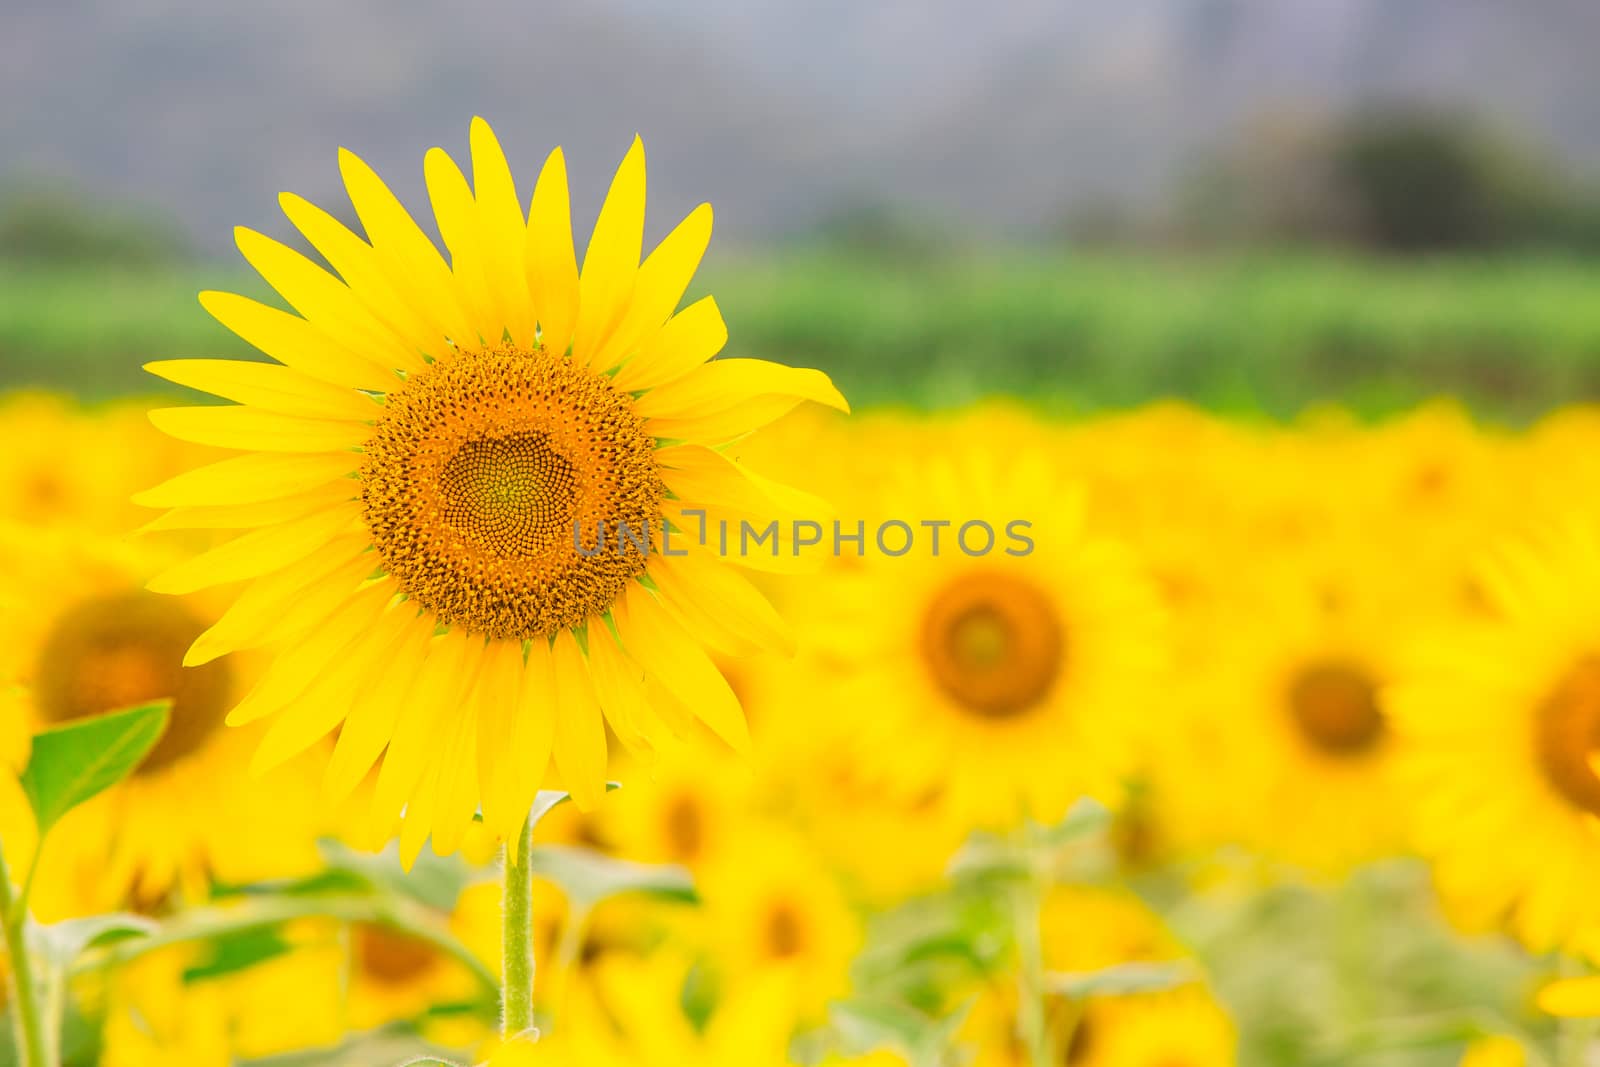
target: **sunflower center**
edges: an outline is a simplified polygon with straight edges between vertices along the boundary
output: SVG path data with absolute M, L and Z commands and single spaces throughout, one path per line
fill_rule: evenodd
M 356 965 L 362 974 L 383 985 L 404 986 L 422 977 L 433 967 L 437 959 L 436 954 L 427 944 L 415 938 L 377 926 L 358 925 L 353 932 L 352 949 Z
M 1384 734 L 1385 722 L 1377 701 L 1376 685 L 1370 675 L 1358 665 L 1341 661 L 1324 661 L 1307 665 L 1294 678 L 1289 688 L 1288 703 L 1290 714 L 1301 734 L 1318 752 L 1337 757 L 1355 756 L 1372 749 Z
M 1568 801 L 1581 810 L 1600 817 L 1600 657 L 1591 657 L 1581 661 L 1564 677 L 1538 707 L 1536 713 L 1536 744 L 1539 761 L 1550 784 Z
M 46 719 L 59 724 L 164 698 L 172 701 L 168 728 L 135 773 L 155 772 L 196 751 L 223 722 L 231 694 L 232 669 L 225 657 L 195 668 L 182 667 L 183 655 L 206 626 L 174 599 L 138 590 L 85 600 L 63 612 L 55 621 L 40 648 L 34 675 L 35 701 Z
M 961 706 L 982 717 L 1004 719 L 1026 711 L 1044 697 L 1060 672 L 1066 653 L 1064 630 L 1049 599 L 1036 586 L 1008 574 L 970 574 L 951 581 L 935 596 L 923 618 L 921 651 L 938 686 Z
M 785 901 L 774 906 L 767 916 L 764 941 L 768 956 L 775 959 L 789 959 L 801 953 L 805 942 L 803 919 L 794 907 Z
M 364 512 L 379 558 L 404 591 L 443 623 L 502 639 L 548 636 L 604 613 L 632 579 L 644 572 L 646 559 L 633 540 L 658 527 L 664 486 L 654 459 L 654 443 L 628 397 L 605 378 L 544 351 L 504 348 L 462 352 L 413 376 L 388 397 L 361 470 Z
M 681 795 L 670 801 L 665 813 L 665 836 L 669 854 L 674 861 L 682 863 L 690 862 L 699 856 L 704 846 L 705 831 L 704 818 L 700 804 L 691 796 Z

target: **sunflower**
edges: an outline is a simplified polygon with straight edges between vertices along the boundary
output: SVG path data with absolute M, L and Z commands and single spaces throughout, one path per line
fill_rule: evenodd
M 216 606 L 199 597 L 163 598 L 142 588 L 151 573 L 168 562 L 162 554 L 57 528 L 48 530 L 0 525 L 0 548 L 12 564 L 0 578 L 0 675 L 23 693 L 18 715 L 28 731 L 161 698 L 174 701 L 168 731 L 126 781 L 68 814 L 49 838 L 42 853 L 33 906 L 42 919 L 117 908 L 160 909 L 171 897 L 200 898 L 212 879 L 232 883 L 307 873 L 319 862 L 314 841 L 323 823 L 315 805 L 315 768 L 305 760 L 292 761 L 263 781 L 245 774 L 259 731 L 231 732 L 221 729 L 224 711 L 253 671 L 246 655 L 229 656 L 194 671 L 182 668 L 183 649 L 217 617 Z M 8 858 L 22 866 L 35 852 L 31 819 L 6 838 Z
M 122 534 L 141 520 L 141 511 L 128 500 L 133 493 L 210 455 L 210 451 L 171 439 L 151 428 L 142 404 L 122 403 L 87 409 L 56 395 L 26 392 L 0 400 L 0 423 L 9 444 L 0 457 L 0 518 L 26 524 L 67 524 L 110 536 Z
M 1508 547 L 1486 561 L 1479 576 L 1492 610 L 1488 618 L 1466 618 L 1421 638 L 1388 700 L 1403 746 L 1403 780 L 1413 796 L 1415 844 L 1432 863 L 1439 892 L 1454 918 L 1473 929 L 1505 924 L 1533 951 L 1564 950 L 1600 960 L 1600 899 L 1590 890 L 1600 879 L 1600 560 L 1600 540 L 1592 528 L 1574 524 Z
M 109 1067 L 141 1067 L 153 1063 L 181 1063 L 189 1067 L 227 1067 L 240 1061 L 336 1046 L 345 1033 L 341 954 L 314 922 L 285 928 L 283 950 L 245 968 L 215 967 L 220 949 L 206 944 L 183 944 L 153 952 L 111 972 L 105 986 L 102 1063 Z
M 1231 1067 L 1236 1061 L 1237 1032 L 1225 1010 L 1205 991 L 1193 986 L 1175 991 L 1093 1000 L 1078 1021 L 1064 1061 L 1071 1067 Z
M 699 206 L 640 263 L 645 197 L 645 154 L 637 139 L 619 167 L 579 268 L 571 233 L 565 160 L 559 148 L 545 162 L 526 213 L 496 136 L 481 118 L 471 124 L 472 183 L 442 149 L 428 152 L 424 172 L 448 263 L 366 163 L 343 151 L 339 165 L 364 237 L 295 195 L 281 198 L 286 215 L 338 274 L 256 232 L 238 230 L 239 249 L 298 315 L 226 293 L 202 293 L 205 308 L 278 364 L 199 360 L 151 364 L 153 373 L 240 402 L 234 406 L 154 410 L 151 420 L 176 437 L 243 452 L 143 493 L 141 503 L 177 508 L 171 519 L 251 531 L 162 575 L 151 588 L 176 594 L 240 580 L 251 582 L 226 617 L 189 652 L 194 665 L 264 637 L 283 646 L 264 679 L 229 715 L 236 724 L 272 717 L 268 745 L 287 756 L 341 727 L 330 773 L 336 796 L 382 760 L 375 802 L 385 813 L 406 810 L 401 851 L 411 859 L 431 832 L 436 852 L 453 852 L 477 809 L 497 835 L 515 836 L 552 758 L 562 784 L 586 805 L 604 793 L 607 722 L 624 742 L 649 743 L 698 716 L 736 748 L 747 741 L 738 701 L 702 646 L 735 651 L 787 644 L 779 619 L 749 581 L 696 538 L 699 521 L 779 516 L 813 503 L 753 474 L 718 448 L 808 400 L 847 406 L 824 374 L 750 359 L 715 359 L 727 332 L 711 297 L 676 310 L 710 237 L 711 208 Z M 667 555 L 663 524 L 680 531 Z
M 641 773 L 630 787 L 619 791 L 612 805 L 619 842 L 619 854 L 640 862 L 676 864 L 695 872 L 718 860 L 725 852 L 750 799 L 751 787 L 746 769 L 717 752 L 686 747 L 657 762 L 647 775 Z
M 860 483 L 874 487 L 868 496 L 851 497 L 850 527 L 865 530 L 865 553 L 847 545 L 825 578 L 795 595 L 812 641 L 804 668 L 812 678 L 808 697 L 831 732 L 818 736 L 850 753 L 855 777 L 914 803 L 937 803 L 962 825 L 1003 826 L 1021 817 L 1054 821 L 1082 794 L 1115 801 L 1131 768 L 1142 711 L 1160 673 L 1164 639 L 1161 608 L 1130 551 L 1090 529 L 1082 491 L 1055 464 L 1042 426 L 981 418 L 902 427 L 874 453 L 902 457 L 886 471 L 860 470 Z
M 435 1027 L 438 1020 L 426 1019 L 434 1008 L 451 1008 L 450 1020 L 462 1024 L 449 1037 L 428 1031 L 440 1045 L 467 1046 L 482 1040 L 488 1029 L 483 1011 L 471 1011 L 493 1005 L 495 991 L 486 989 L 461 961 L 451 958 L 429 943 L 395 928 L 371 924 L 352 924 L 348 929 L 348 1025 L 355 1030 L 370 1030 L 392 1023 L 425 1020 Z M 498 970 L 500 904 L 496 885 L 480 882 L 462 891 L 447 919 L 452 935 L 482 960 L 488 971 Z
M 811 1017 L 849 989 L 849 966 L 862 937 L 859 920 L 842 892 L 806 841 L 788 828 L 748 819 L 718 862 L 710 866 L 696 882 L 704 906 L 699 917 L 717 973 L 725 988 L 736 989 L 753 982 L 770 982 L 783 989 L 796 1014 Z
M 1286 554 L 1275 563 L 1271 586 L 1240 606 L 1231 619 L 1232 644 L 1220 648 L 1206 671 L 1188 677 L 1177 699 L 1182 712 L 1174 735 L 1189 739 L 1198 758 L 1187 770 L 1171 752 L 1161 766 L 1173 791 L 1166 808 L 1194 803 L 1211 821 L 1210 834 L 1239 842 L 1315 874 L 1338 875 L 1355 864 L 1397 852 L 1404 846 L 1403 820 L 1395 814 L 1401 796 L 1394 782 L 1395 743 L 1380 693 L 1394 676 L 1396 644 L 1406 631 L 1381 607 L 1389 573 L 1352 573 L 1343 554 Z M 1201 834 L 1198 811 L 1189 813 L 1188 827 Z

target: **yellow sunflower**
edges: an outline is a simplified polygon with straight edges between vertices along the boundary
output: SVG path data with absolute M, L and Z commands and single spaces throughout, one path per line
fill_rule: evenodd
M 252 668 L 244 654 L 220 658 L 202 669 L 184 670 L 183 651 L 218 616 L 215 606 L 198 597 L 168 598 L 146 592 L 143 582 L 168 560 L 144 550 L 55 528 L 49 530 L 0 525 L 0 549 L 12 564 L 0 577 L 0 677 L 25 694 L 16 711 L 28 731 L 161 698 L 173 700 L 169 730 L 128 780 L 68 814 L 44 843 L 32 906 L 42 920 L 123 907 L 158 908 L 173 894 L 192 899 L 203 895 L 212 879 L 233 883 L 307 873 L 319 862 L 314 840 L 323 823 L 315 805 L 316 769 L 304 760 L 292 761 L 262 781 L 245 774 L 260 731 L 223 731 L 225 709 L 249 680 Z M 7 835 L 8 861 L 24 866 L 35 852 L 31 819 Z
M 143 406 L 128 403 L 82 408 L 65 398 L 43 393 L 22 393 L 0 400 L 0 426 L 9 444 L 0 457 L 0 519 L 30 524 L 64 523 L 108 535 L 120 535 L 145 518 L 128 497 L 136 491 L 210 456 L 210 451 L 168 438 L 151 427 Z
M 1094 1000 L 1079 1018 L 1064 1060 L 1069 1067 L 1232 1067 L 1236 1062 L 1237 1033 L 1230 1017 L 1214 998 L 1198 987 L 1185 987 L 1173 991 Z
M 1432 861 L 1439 892 L 1453 916 L 1473 929 L 1505 924 L 1533 951 L 1566 950 L 1600 960 L 1600 898 L 1591 889 L 1600 879 L 1600 540 L 1591 527 L 1572 525 L 1506 548 L 1484 564 L 1480 580 L 1492 609 L 1491 617 L 1465 619 L 1423 637 L 1390 695 L 1389 705 L 1401 736 L 1404 781 L 1413 801 L 1415 845 Z
M 1194 718 L 1186 730 L 1209 760 L 1197 763 L 1184 779 L 1189 791 L 1219 793 L 1207 802 L 1223 836 L 1242 841 L 1265 854 L 1317 874 L 1337 875 L 1355 864 L 1401 851 L 1405 842 L 1404 818 L 1397 809 L 1402 797 L 1394 781 L 1395 743 L 1381 693 L 1394 676 L 1397 645 L 1408 633 L 1403 618 L 1387 610 L 1386 593 L 1397 576 L 1367 553 L 1320 552 L 1285 553 L 1272 568 L 1271 585 L 1231 618 L 1232 643 L 1219 649 L 1206 672 L 1192 676 L 1182 690 L 1183 713 Z M 1183 804 L 1189 792 L 1179 792 L 1173 802 Z
M 705 650 L 785 646 L 787 638 L 771 607 L 739 572 L 697 541 L 700 521 L 774 518 L 812 503 L 748 471 L 718 448 L 808 400 L 846 407 L 826 375 L 756 360 L 716 358 L 727 332 L 711 297 L 676 310 L 710 238 L 711 208 L 699 206 L 640 263 L 645 207 L 645 152 L 636 140 L 619 167 L 579 268 L 572 237 L 564 155 L 551 152 L 526 209 L 489 124 L 471 123 L 471 183 L 443 149 L 428 152 L 424 175 L 448 262 L 368 166 L 346 151 L 339 162 L 364 237 L 295 195 L 281 198 L 287 216 L 337 273 L 252 230 L 238 230 L 239 249 L 298 315 L 223 292 L 201 295 L 211 314 L 279 363 L 172 361 L 151 365 L 156 374 L 240 402 L 234 406 L 155 410 L 150 417 L 171 435 L 244 453 L 171 480 L 141 496 L 143 504 L 177 508 L 172 519 L 251 531 L 162 575 L 151 588 L 175 594 L 235 581 L 251 582 L 224 619 L 190 650 L 194 665 L 261 637 L 284 646 L 263 680 L 229 715 L 235 724 L 269 717 L 272 755 L 288 755 L 341 728 L 329 775 L 337 796 L 382 759 L 375 802 L 385 813 L 406 810 L 401 851 L 413 858 L 431 832 L 437 852 L 454 851 L 477 808 L 496 834 L 515 835 L 552 758 L 562 783 L 587 805 L 604 792 L 607 722 L 624 742 L 649 742 L 698 716 L 735 747 L 747 741 L 738 701 Z M 678 528 L 671 547 L 661 544 L 664 522 Z
M 1031 423 L 994 424 L 987 418 L 906 424 L 878 453 L 899 458 L 887 473 L 862 471 L 861 482 L 877 487 L 866 497 L 850 497 L 846 533 L 864 532 L 864 550 L 847 543 L 825 579 L 795 594 L 811 645 L 807 663 L 813 720 L 832 729 L 821 737 L 851 754 L 855 775 L 916 803 L 937 802 L 963 825 L 1001 826 L 1025 816 L 1046 822 L 1061 817 L 1076 798 L 1088 794 L 1113 802 L 1120 794 L 1163 661 L 1164 630 L 1160 605 L 1131 552 L 1089 528 L 1081 489 L 1060 473 L 1043 428 Z
M 829 1001 L 848 992 L 850 963 L 863 938 L 859 918 L 810 845 L 790 829 L 747 819 L 739 836 L 696 882 L 704 906 L 699 916 L 719 976 L 728 990 L 756 981 L 771 982 L 782 989 L 798 1015 L 817 1016 Z
M 714 862 L 725 853 L 752 798 L 748 770 L 724 755 L 702 749 L 687 747 L 657 762 L 647 774 L 641 774 L 609 804 L 617 829 L 619 854 L 637 862 L 677 864 L 695 872 Z
M 335 1046 L 345 1034 L 341 953 L 313 922 L 284 929 L 287 950 L 243 969 L 209 976 L 214 950 L 203 944 L 178 945 L 151 953 L 112 971 L 105 985 L 102 1063 L 107 1067 L 145 1067 L 153 1063 L 180 1063 L 188 1067 L 227 1067 L 240 1061 Z
M 370 1030 L 390 1023 L 421 1020 L 431 1009 L 443 1006 L 464 1009 L 494 1003 L 494 991 L 460 961 L 447 955 L 432 944 L 393 928 L 369 924 L 354 924 L 348 927 L 349 976 L 348 981 L 348 1025 L 355 1030 Z M 486 974 L 498 972 L 500 904 L 497 885 L 480 882 L 463 890 L 448 919 L 451 934 L 483 962 Z M 489 1028 L 482 1015 L 461 1010 L 455 1021 L 461 1024 L 446 1035 L 429 1032 L 441 1044 L 467 1047 L 483 1039 Z

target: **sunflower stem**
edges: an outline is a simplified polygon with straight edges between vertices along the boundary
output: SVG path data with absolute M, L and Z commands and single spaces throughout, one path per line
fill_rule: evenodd
M 524 822 L 515 852 L 508 848 L 503 860 L 504 877 L 503 910 L 502 1035 L 509 1039 L 534 1027 L 533 991 L 535 972 L 532 913 L 533 867 L 530 858 L 534 820 L 531 815 Z
M 1044 983 L 1044 969 L 1040 930 L 1043 892 L 1040 883 L 1040 874 L 1035 870 L 1015 894 L 1013 919 L 1015 940 L 1019 958 L 1018 989 L 1018 1024 L 1031 1067 L 1048 1067 L 1051 1061 Z
M 0 913 L 3 917 L 3 930 L 10 966 L 12 1012 L 22 1067 L 53 1067 L 52 1044 L 46 1032 L 40 996 L 26 939 L 27 908 L 25 900 L 14 893 L 4 854 L 0 851 Z

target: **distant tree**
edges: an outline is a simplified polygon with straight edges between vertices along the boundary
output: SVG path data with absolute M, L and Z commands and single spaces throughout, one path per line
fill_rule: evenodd
M 1409 106 L 1375 107 L 1341 120 L 1311 114 L 1279 113 L 1258 119 L 1190 176 L 1178 195 L 1180 234 L 1201 241 L 1346 244 L 1399 253 L 1536 245 L 1593 248 L 1600 233 L 1600 203 L 1591 191 L 1577 187 L 1551 161 L 1495 134 L 1466 116 Z
M 125 210 L 104 207 L 69 193 L 31 183 L 0 191 L 0 261 L 55 264 L 90 263 L 103 265 L 142 266 L 182 258 L 188 251 L 175 226 Z
M 1335 177 L 1357 205 L 1367 238 L 1378 247 L 1400 251 L 1496 246 L 1526 241 L 1537 233 L 1540 219 L 1554 199 L 1554 180 L 1545 177 L 1545 169 L 1461 117 L 1428 111 L 1374 111 L 1357 116 L 1345 127 L 1335 145 L 1332 162 Z
M 904 207 L 871 200 L 862 200 L 843 205 L 824 217 L 808 235 L 808 239 L 882 260 L 913 262 L 949 251 L 955 239 L 944 225 L 926 215 L 920 215 Z

